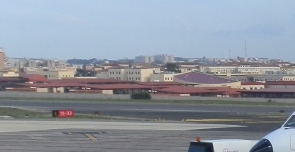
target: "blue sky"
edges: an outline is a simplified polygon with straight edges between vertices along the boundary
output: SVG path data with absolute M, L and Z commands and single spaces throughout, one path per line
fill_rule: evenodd
M 0 0 L 0 45 L 9 57 L 29 57 L 62 59 L 79 58 L 117 59 L 126 57 L 131 58 L 137 55 L 170 54 L 185 57 L 228 57 L 230 49 L 231 57 L 244 56 L 245 39 L 247 43 L 248 57 L 259 57 L 282 58 L 289 61 L 295 61 L 295 0 L 280 1 L 276 0 L 230 0 L 224 1 L 206 0 L 121 0 L 9 0 Z

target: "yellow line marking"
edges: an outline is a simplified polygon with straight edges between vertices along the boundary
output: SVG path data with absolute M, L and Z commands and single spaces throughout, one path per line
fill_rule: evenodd
M 93 141 L 97 141 L 97 139 L 93 136 L 89 134 L 85 134 L 85 135 L 89 140 Z

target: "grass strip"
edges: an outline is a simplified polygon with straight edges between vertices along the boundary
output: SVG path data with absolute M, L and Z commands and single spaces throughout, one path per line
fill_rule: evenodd
M 214 100 L 216 101 L 208 100 L 144 100 L 136 99 L 138 100 L 132 99 L 86 99 L 66 98 L 18 98 L 14 97 L 16 98 L 0 98 L 0 102 L 3 101 L 30 101 L 51 102 L 82 102 L 103 103 L 133 103 L 154 104 L 191 104 L 196 105 L 194 104 L 207 105 L 236 105 L 257 106 L 295 106 L 295 101 L 294 103 L 290 103 L 278 102 L 274 101 L 268 102 L 269 101 L 262 102 L 256 101 L 258 102 L 246 101 L 234 101 Z

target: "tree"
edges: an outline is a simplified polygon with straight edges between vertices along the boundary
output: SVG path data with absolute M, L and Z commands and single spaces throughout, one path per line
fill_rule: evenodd
M 181 73 L 181 70 L 180 70 L 178 65 L 175 63 L 166 63 L 165 66 L 165 71 L 170 72 Z

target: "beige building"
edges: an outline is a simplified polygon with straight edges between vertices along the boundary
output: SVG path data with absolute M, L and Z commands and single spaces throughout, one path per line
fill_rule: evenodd
M 152 69 L 126 69 L 126 73 L 127 75 L 126 80 L 129 81 L 147 82 L 150 81 L 150 75 L 154 73 L 154 70 Z
M 108 71 L 107 76 L 100 75 L 102 76 L 100 77 L 105 77 L 113 79 L 122 80 L 127 80 L 126 77 L 127 79 L 126 69 L 108 69 Z
M 283 76 L 283 81 L 295 81 L 295 76 Z
M 150 75 L 154 73 L 154 70 L 152 69 L 146 69 L 134 68 L 128 69 L 130 68 L 127 68 L 123 69 L 108 69 L 108 73 L 106 74 L 109 76 L 99 75 L 99 77 L 105 77 L 113 79 L 121 80 L 126 81 L 131 81 L 146 82 L 150 80 Z
M 43 76 L 47 78 L 48 79 L 56 79 L 69 78 L 73 78 L 75 74 L 75 72 L 73 71 L 27 71 L 26 74 L 38 74 Z
M 150 81 L 153 82 L 173 82 L 174 80 L 173 78 L 175 74 L 169 73 L 162 73 L 158 74 L 152 74 L 150 77 Z
M 0 49 L 0 70 L 5 68 L 6 57 L 5 54 L 4 50 L 1 48 Z
M 13 71 L 9 71 L 5 72 L 1 72 L 0 74 L 0 77 L 19 77 L 19 73 L 17 73 Z

